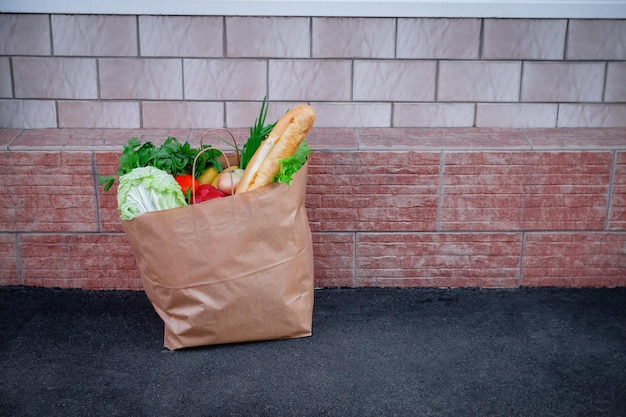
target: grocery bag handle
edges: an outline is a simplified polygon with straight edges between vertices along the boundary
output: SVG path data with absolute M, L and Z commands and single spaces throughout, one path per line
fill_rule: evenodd
M 221 141 L 229 145 L 234 145 L 237 161 L 240 161 L 240 153 L 237 144 L 236 140 L 232 132 L 227 129 L 221 128 L 216 128 L 207 130 L 201 135 L 200 140 L 200 150 L 194 158 L 192 169 L 192 184 L 196 177 L 196 164 L 198 159 L 201 154 L 210 149 L 215 149 L 219 151 L 223 155 L 227 166 L 229 170 L 231 166 L 228 157 L 225 152 L 221 149 L 213 147 L 202 148 L 203 144 L 203 140 L 208 134 L 213 133 L 218 131 L 222 131 L 228 133 L 232 140 L 232 144 L 225 140 L 221 139 Z M 192 198 L 193 204 L 196 204 L 195 194 L 195 190 L 192 186 Z M 233 180 L 231 174 L 231 188 L 234 188 Z

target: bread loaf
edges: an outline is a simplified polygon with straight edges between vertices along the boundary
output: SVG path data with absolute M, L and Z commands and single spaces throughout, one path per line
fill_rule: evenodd
M 290 110 L 281 117 L 267 137 L 261 144 L 246 167 L 244 174 L 237 188 L 236 193 L 251 191 L 270 184 L 279 172 L 280 168 L 279 161 L 294 155 L 298 147 L 310 130 L 315 120 L 315 112 L 310 105 L 298 105 Z

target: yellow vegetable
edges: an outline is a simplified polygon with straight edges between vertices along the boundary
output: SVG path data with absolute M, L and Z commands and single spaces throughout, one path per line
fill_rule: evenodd
M 207 184 L 211 184 L 217 177 L 219 173 L 216 168 L 210 167 L 203 172 L 199 178 L 198 176 L 197 183 L 200 185 Z

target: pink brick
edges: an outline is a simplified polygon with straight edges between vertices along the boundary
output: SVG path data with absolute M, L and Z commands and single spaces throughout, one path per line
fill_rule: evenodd
M 97 289 L 141 289 L 142 285 L 135 260 L 125 235 L 121 234 L 28 234 L 20 236 L 20 245 L 24 285 L 52 287 Z
M 474 113 L 475 105 L 472 103 L 394 103 L 393 108 L 393 127 L 438 127 L 442 128 L 459 127 L 471 127 L 474 123 Z
M 446 153 L 443 184 L 443 201 L 441 211 L 441 226 L 443 230 L 602 230 L 606 221 L 607 209 L 607 196 L 610 177 L 611 152 L 513 152 L 509 153 L 493 152 L 477 153 Z
M 223 18 L 215 16 L 139 16 L 140 46 L 141 56 L 188 57 L 223 57 Z
M 480 39 L 481 21 L 477 19 L 411 18 L 399 18 L 397 25 L 397 58 L 426 59 L 478 59 Z
M 16 236 L 11 234 L 0 234 L 0 286 L 13 285 L 20 285 L 20 278 L 18 274 L 17 254 L 18 253 Z
M 138 52 L 137 37 L 137 27 L 136 18 L 132 16 L 98 15 L 63 15 L 53 14 L 51 16 L 53 39 L 53 46 L 55 55 L 102 56 L 137 56 Z
M 26 130 L 21 133 L 11 145 L 11 150 L 40 150 L 44 149 L 64 151 L 68 150 L 75 151 L 81 151 L 108 150 L 121 151 L 123 147 L 131 137 L 137 137 L 142 140 L 164 141 L 169 135 L 186 139 L 188 132 L 187 128 L 183 130 L 167 129 L 89 129 L 70 128 L 66 129 L 48 129 Z
M 558 125 L 556 126 L 566 128 L 603 128 L 626 127 L 626 104 L 559 104 Z
M 421 153 L 414 152 L 382 154 L 374 152 L 349 153 L 341 152 L 313 153 L 310 158 L 307 201 L 311 226 L 314 231 L 395 231 L 434 230 L 436 226 L 439 159 L 439 153 Z
M 460 128 L 442 129 L 425 129 L 394 128 L 390 129 L 361 129 L 357 130 L 359 141 L 359 148 L 363 150 L 394 150 L 409 149 L 414 150 L 419 149 L 426 150 L 459 149 L 498 149 L 503 148 L 508 150 L 519 149 L 530 149 L 528 142 L 518 130 L 510 129 L 489 129 L 485 128 L 477 129 Z
M 0 41 L 0 55 L 50 55 L 51 51 L 50 32 L 49 17 L 44 14 L 0 14 Z
M 508 128 L 541 128 L 556 127 L 557 119 L 558 104 L 540 104 L 514 103 L 508 104 L 484 103 L 479 103 L 476 107 L 476 127 L 483 127 Z
M 117 188 L 118 182 L 116 178 L 115 185 L 109 190 L 105 192 L 102 186 L 98 185 L 98 209 L 99 229 L 103 232 L 123 232 L 120 219 L 120 212 L 118 211 L 117 194 Z M 120 152 L 99 152 L 95 154 L 97 174 L 104 176 L 116 176 L 119 165 Z
M 573 60 L 626 60 L 626 20 L 587 20 L 578 19 L 570 21 L 569 26 L 567 53 L 566 59 Z
M 527 139 L 534 149 L 608 149 L 623 148 L 626 144 L 626 130 L 617 128 L 591 129 L 563 128 L 553 128 L 551 129 L 526 129 L 522 130 L 523 136 Z
M 374 127 L 391 127 L 391 104 L 387 103 L 312 103 L 316 113 L 315 127 L 334 127 L 338 128 L 355 127 L 359 128 Z
M 0 129 L 0 148 L 5 148 L 14 141 L 17 136 L 23 131 L 19 129 Z
M 243 128 L 248 131 L 258 117 L 262 103 L 261 101 L 236 101 L 232 102 L 226 102 L 225 108 L 226 118 L 226 127 L 229 129 L 236 129 Z M 267 111 L 266 123 L 277 121 L 285 112 L 295 105 L 289 102 L 280 102 L 272 101 L 268 104 Z
M 125 59 L 110 58 L 99 60 L 100 93 L 101 99 L 146 99 L 167 100 L 183 98 L 182 89 L 182 65 L 180 59 Z
M 248 57 L 305 58 L 310 57 L 310 19 L 305 17 L 226 17 L 226 24 L 227 38 L 226 49 L 228 57 Z
M 529 286 L 590 287 L 608 286 L 609 287 L 626 285 L 626 255 L 624 251 L 626 244 L 626 233 L 581 233 L 526 233 L 524 245 L 524 256 L 522 270 L 522 285 Z
M 0 230 L 15 232 L 93 232 L 97 230 L 96 215 L 96 204 L 94 192 L 94 182 L 91 165 L 91 154 L 74 152 L 0 152 Z M 28 186 L 24 186 L 24 178 L 28 178 Z
M 0 128 L 15 128 L 36 129 L 57 127 L 55 102 L 52 100 L 0 100 Z
M 484 24 L 483 46 L 482 59 L 557 60 L 564 58 L 565 41 L 567 24 L 567 20 L 545 19 L 485 19 Z
M 140 118 L 139 103 L 135 102 L 117 101 L 58 101 L 58 119 L 59 127 L 64 128 L 138 128 L 140 123 Z
M 267 94 L 267 63 L 261 60 L 245 59 L 238 60 L 226 59 L 184 59 L 184 75 L 185 79 L 184 94 L 186 100 L 249 100 L 250 98 L 262 100 Z
M 354 63 L 354 100 L 375 101 L 434 101 L 435 95 L 436 61 L 415 61 L 409 60 L 403 61 L 379 60 L 359 60 Z
M 608 226 L 609 230 L 626 230 L 626 152 L 617 152 L 614 173 L 611 200 L 610 214 Z
M 163 101 L 151 102 L 149 101 L 142 103 L 142 127 L 147 128 L 190 128 L 194 129 L 203 128 L 211 128 L 222 127 L 224 122 L 224 107 L 222 103 L 202 102 L 183 102 L 179 101 L 173 102 Z
M 313 150 L 327 149 L 328 150 L 357 150 L 356 137 L 353 129 L 316 128 L 314 127 L 307 136 L 306 141 Z
M 604 101 L 609 102 L 626 102 L 626 62 L 609 62 L 607 65 L 606 84 L 605 86 Z
M 13 69 L 15 88 L 15 96 L 19 98 L 84 99 L 97 99 L 97 78 L 96 63 L 95 59 L 69 58 L 14 57 L 13 62 Z
M 524 67 L 524 72 L 522 84 L 521 100 L 533 102 L 572 102 L 601 101 L 604 84 L 605 63 L 539 62 L 525 62 Z
M 11 69 L 10 62 L 8 57 L 0 57 L 0 98 L 9 98 L 13 97 L 13 83 L 11 73 Z
M 325 60 L 314 59 L 310 60 L 269 60 L 269 97 L 273 100 L 318 101 L 350 101 L 352 85 L 351 81 L 352 69 L 352 63 L 348 60 Z
M 417 286 L 430 287 L 513 287 L 518 286 L 521 249 L 521 233 L 502 233 L 498 234 L 480 233 L 451 234 L 439 233 L 377 233 L 359 233 L 357 240 L 357 286 L 373 287 L 413 287 Z
M 388 18 L 312 18 L 312 57 L 317 58 L 394 58 L 395 42 L 395 20 Z
M 350 287 L 354 286 L 354 260 L 355 238 L 353 233 L 313 233 L 315 284 L 316 287 Z
M 518 101 L 521 76 L 521 62 L 477 61 L 440 61 L 439 66 L 437 101 L 483 101 L 487 102 L 498 101 Z

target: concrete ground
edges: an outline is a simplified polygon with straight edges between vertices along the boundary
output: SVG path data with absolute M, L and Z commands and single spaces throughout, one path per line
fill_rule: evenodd
M 507 416 L 625 416 L 626 408 L 626 288 L 477 290 L 471 289 L 316 289 L 312 336 L 300 339 L 245 343 L 169 351 L 163 347 L 163 324 L 142 291 L 93 291 L 0 286 L 0 416 L 160 416 Z

